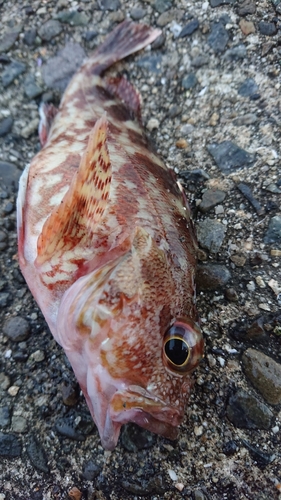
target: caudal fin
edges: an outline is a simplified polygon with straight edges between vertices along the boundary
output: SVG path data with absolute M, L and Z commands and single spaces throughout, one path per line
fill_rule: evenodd
M 126 20 L 121 23 L 106 37 L 104 41 L 97 49 L 85 64 L 85 67 L 89 68 L 93 74 L 100 74 L 111 65 L 133 53 L 140 50 L 152 42 L 161 34 L 161 30 L 152 28 L 144 24 L 135 23 L 129 20 Z

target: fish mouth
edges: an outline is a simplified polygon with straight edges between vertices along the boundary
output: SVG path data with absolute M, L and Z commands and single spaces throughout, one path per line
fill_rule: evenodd
M 183 419 L 183 414 L 176 408 L 169 407 L 166 403 L 157 397 L 153 396 L 143 389 L 137 386 L 130 386 L 124 390 L 119 390 L 115 392 L 110 401 L 104 427 L 100 433 L 103 446 L 107 449 L 112 449 L 116 446 L 122 425 L 129 422 L 135 423 L 143 428 L 172 440 L 176 439 L 178 435 L 178 427 L 181 423 Z

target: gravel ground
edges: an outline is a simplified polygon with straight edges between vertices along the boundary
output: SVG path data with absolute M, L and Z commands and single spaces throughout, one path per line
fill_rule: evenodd
M 227 0 L 152 0 L 42 1 L 0 0 L 0 266 L 0 353 L 0 500 L 83 499 L 193 499 L 197 500 L 246 499 L 281 499 L 280 441 L 281 431 L 281 299 L 280 126 L 281 122 L 280 69 L 281 60 L 280 41 L 281 0 Z M 114 70 L 127 76 L 141 93 L 143 100 L 143 121 L 167 164 L 176 169 L 190 199 L 200 243 L 198 278 L 198 303 L 206 344 L 205 357 L 195 375 L 194 389 L 178 441 L 171 442 L 130 425 L 125 427 L 116 451 L 104 452 L 66 357 L 54 340 L 20 273 L 17 260 L 15 204 L 18 178 L 25 165 L 38 150 L 38 105 L 41 101 L 58 103 L 65 84 L 84 56 L 100 43 L 113 26 L 127 17 L 163 28 L 163 35 L 149 49 L 118 63 Z

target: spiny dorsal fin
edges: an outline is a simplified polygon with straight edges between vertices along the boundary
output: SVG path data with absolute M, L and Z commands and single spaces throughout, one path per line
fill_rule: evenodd
M 108 202 L 111 179 L 111 165 L 106 141 L 107 133 L 107 121 L 104 115 L 96 123 L 90 135 L 86 150 L 81 160 L 77 173 L 73 179 L 71 184 L 59 207 L 54 209 L 44 224 L 42 231 L 38 239 L 37 248 L 37 257 L 36 262 L 39 266 L 50 259 L 56 254 L 58 258 L 64 253 L 71 250 L 79 245 L 86 246 L 90 243 L 95 225 L 99 221 L 103 214 Z

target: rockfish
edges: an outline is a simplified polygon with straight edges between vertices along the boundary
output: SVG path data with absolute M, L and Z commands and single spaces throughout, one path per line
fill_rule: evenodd
M 104 71 L 114 63 L 149 44 L 160 34 L 159 30 L 125 20 L 107 36 L 104 42 L 81 67 L 69 83 L 58 110 L 50 105 L 41 107 L 40 139 L 43 147 L 21 175 L 18 199 L 18 242 L 20 267 L 30 289 L 42 311 L 54 337 L 63 348 L 72 366 L 99 432 L 103 446 L 112 450 L 116 445 L 122 424 L 132 422 L 171 439 L 177 437 L 177 428 L 183 419 L 185 406 L 192 386 L 191 373 L 202 358 L 203 344 L 195 303 L 195 276 L 197 243 L 186 198 L 173 173 L 156 154 L 145 135 L 141 122 L 139 94 L 124 77 L 103 77 Z

